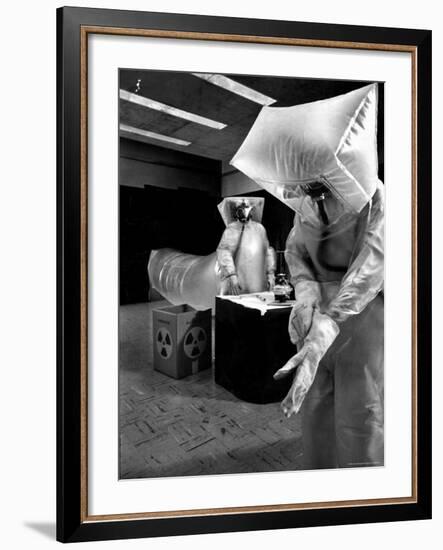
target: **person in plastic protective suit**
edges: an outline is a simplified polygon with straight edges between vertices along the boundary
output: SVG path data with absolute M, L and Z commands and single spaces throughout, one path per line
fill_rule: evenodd
M 269 244 L 265 228 L 261 223 L 264 198 L 233 197 L 224 199 L 219 206 L 219 210 L 225 222 L 226 227 L 216 251 L 217 263 L 221 280 L 220 295 L 235 295 L 258 292 L 273 288 L 275 280 L 275 251 Z
M 293 376 L 292 387 L 282 403 L 282 409 L 287 418 L 301 410 L 305 467 L 311 468 L 379 466 L 384 464 L 383 375 L 384 361 L 384 308 L 383 297 L 384 261 L 384 187 L 379 180 L 376 143 L 377 85 L 370 85 L 347 94 L 330 99 L 287 108 L 264 108 L 238 152 L 231 162 L 296 211 L 295 224 L 288 237 L 285 255 L 295 290 L 296 302 L 289 319 L 289 334 L 298 351 L 273 377 Z
M 267 290 L 268 285 L 274 285 L 275 257 L 274 250 L 269 245 L 266 231 L 261 222 L 265 199 L 258 197 L 227 197 L 217 206 L 226 226 L 216 252 L 205 256 L 194 255 L 168 248 L 153 250 L 150 255 L 148 263 L 148 274 L 151 287 L 157 291 L 172 304 L 177 305 L 187 304 L 199 310 L 215 307 L 215 297 L 220 294 L 231 294 L 261 292 Z

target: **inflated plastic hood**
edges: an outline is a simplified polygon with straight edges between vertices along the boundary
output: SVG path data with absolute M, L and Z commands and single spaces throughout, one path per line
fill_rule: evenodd
M 320 101 L 288 107 L 263 107 L 244 141 L 230 163 L 267 190 L 291 206 L 291 192 L 301 184 L 316 181 L 324 181 L 338 197 L 354 211 L 360 212 L 372 197 L 377 186 L 378 176 L 377 143 L 377 84 L 372 84 L 343 95 Z

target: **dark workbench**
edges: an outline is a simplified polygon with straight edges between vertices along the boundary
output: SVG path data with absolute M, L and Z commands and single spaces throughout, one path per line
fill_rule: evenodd
M 268 310 L 263 316 L 258 309 L 252 309 L 223 298 L 216 298 L 215 358 L 215 381 L 239 398 L 252 403 L 267 403 L 281 401 L 288 392 L 293 376 L 276 382 L 273 378 L 273 374 L 286 363 L 289 358 L 296 353 L 296 347 L 290 343 L 288 332 L 288 324 L 291 306 Z

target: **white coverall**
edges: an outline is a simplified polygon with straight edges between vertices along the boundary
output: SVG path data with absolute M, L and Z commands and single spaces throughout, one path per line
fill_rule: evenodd
M 260 222 L 264 199 L 251 197 L 234 197 L 225 199 L 218 207 L 227 226 L 216 250 L 217 264 L 221 277 L 221 295 L 255 293 L 267 290 L 273 286 L 275 271 L 275 251 L 269 244 L 265 228 Z M 242 222 L 235 218 L 235 207 L 243 202 L 252 207 L 250 218 Z
M 371 202 L 354 219 L 338 221 L 326 238 L 322 239 L 323 223 L 315 214 L 316 206 L 310 198 L 306 198 L 306 210 L 310 209 L 309 219 L 303 220 L 302 214 L 296 214 L 295 224 L 287 240 L 285 257 L 290 270 L 296 298 L 302 307 L 316 307 L 338 324 L 339 333 L 321 360 L 314 381 L 307 394 L 302 406 L 304 461 L 307 468 L 322 468 L 368 466 L 380 466 L 384 463 L 383 396 L 384 335 L 384 309 L 382 292 L 384 276 L 384 189 L 380 182 Z
M 383 184 L 378 180 L 377 137 L 377 84 L 371 84 L 340 96 L 290 107 L 263 107 L 247 136 L 230 163 L 296 212 L 295 224 L 287 239 L 286 257 L 295 289 L 296 303 L 290 316 L 289 334 L 298 351 L 273 377 L 278 378 L 290 374 L 294 377 L 291 390 L 281 405 L 287 418 L 302 409 L 305 466 L 309 468 L 376 466 L 383 465 L 383 384 L 384 350 L 383 274 L 384 268 L 383 236 L 384 204 Z M 310 187 L 326 188 L 322 197 L 314 196 Z

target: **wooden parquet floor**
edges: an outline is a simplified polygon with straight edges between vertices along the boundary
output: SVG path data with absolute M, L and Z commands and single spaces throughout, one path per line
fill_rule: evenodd
M 299 418 L 284 419 L 277 403 L 261 405 L 247 403 L 238 399 L 213 381 L 213 371 L 209 369 L 180 380 L 175 380 L 153 369 L 152 343 L 152 307 L 160 307 L 168 303 L 126 305 L 120 308 L 119 395 L 120 479 L 156 477 L 223 474 L 296 470 L 301 468 L 301 435 Z

